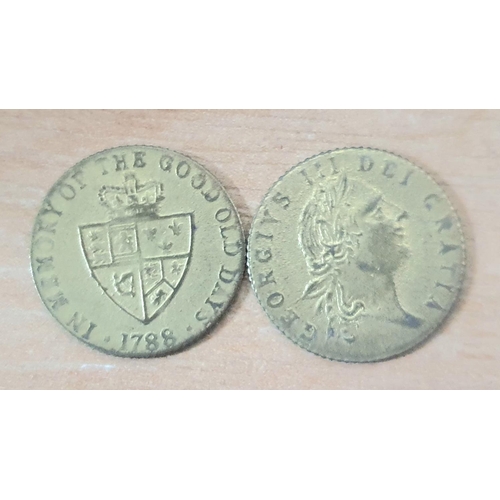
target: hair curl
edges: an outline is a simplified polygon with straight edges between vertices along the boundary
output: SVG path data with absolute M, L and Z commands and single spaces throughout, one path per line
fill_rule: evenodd
M 324 183 L 316 188 L 311 199 L 302 212 L 300 222 L 299 243 L 306 260 L 311 279 L 305 288 L 302 298 L 310 299 L 318 298 L 318 310 L 323 310 L 328 320 L 330 329 L 336 317 L 345 322 L 354 321 L 365 309 L 364 303 L 360 300 L 353 299 L 346 296 L 339 274 L 339 270 L 353 255 L 359 244 L 359 234 L 356 221 L 349 207 L 349 197 L 351 190 L 346 177 L 343 173 L 335 181 Z

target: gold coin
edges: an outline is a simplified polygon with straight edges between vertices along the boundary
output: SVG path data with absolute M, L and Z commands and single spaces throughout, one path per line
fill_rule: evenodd
M 306 160 L 290 170 L 270 190 L 264 199 L 253 222 L 248 245 L 249 273 L 255 293 L 271 321 L 290 339 L 311 352 L 330 359 L 354 362 L 366 362 L 387 359 L 408 351 L 422 342 L 440 325 L 455 303 L 463 282 L 465 253 L 463 237 L 459 219 L 442 189 L 423 171 L 405 159 L 387 152 L 364 148 L 348 148 L 325 153 Z
M 31 260 L 33 277 L 40 295 L 47 308 L 68 331 L 87 344 L 111 354 L 132 357 L 160 356 L 179 350 L 200 338 L 219 318 L 228 306 L 238 287 L 244 267 L 244 239 L 237 211 L 218 180 L 195 161 L 171 150 L 147 146 L 126 146 L 103 151 L 81 161 L 62 176 L 48 193 L 36 218 L 32 237 Z

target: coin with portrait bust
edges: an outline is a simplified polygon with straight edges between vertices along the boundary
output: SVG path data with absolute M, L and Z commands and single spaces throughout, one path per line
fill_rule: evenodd
M 456 302 L 462 285 L 465 268 L 465 246 L 460 222 L 444 191 L 428 174 L 402 157 L 384 151 L 366 148 L 347 148 L 324 153 L 304 161 L 285 174 L 267 193 L 254 219 L 248 242 L 248 266 L 252 285 L 259 301 L 272 322 L 289 338 L 303 348 L 329 359 L 352 362 L 367 362 L 387 359 L 409 351 L 423 342 L 439 327 Z
M 85 159 L 67 171 L 52 187 L 43 202 L 33 228 L 31 255 L 32 274 L 41 298 L 50 312 L 70 333 L 91 346 L 114 355 L 132 357 L 148 357 L 168 354 L 179 350 L 198 340 L 219 319 L 230 303 L 240 282 L 244 266 L 244 239 L 237 211 L 218 180 L 194 160 L 170 150 L 151 146 L 124 146 L 100 152 Z

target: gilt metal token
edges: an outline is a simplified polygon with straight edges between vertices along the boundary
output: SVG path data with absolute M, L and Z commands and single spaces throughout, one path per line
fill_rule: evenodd
M 56 182 L 43 202 L 33 229 L 31 256 L 32 273 L 40 295 L 47 308 L 68 331 L 87 344 L 111 354 L 132 357 L 143 357 L 163 355 L 179 350 L 200 338 L 219 318 L 228 306 L 238 287 L 244 266 L 244 239 L 237 211 L 218 180 L 192 159 L 167 149 L 145 146 L 126 146 L 100 152 L 75 165 Z
M 465 247 L 460 222 L 445 193 L 425 172 L 403 158 L 383 151 L 364 148 L 348 148 L 325 153 L 304 161 L 285 174 L 270 190 L 263 201 L 254 220 L 248 246 L 249 272 L 255 293 L 272 322 L 288 337 L 305 349 L 324 357 L 341 361 L 366 362 L 387 359 L 408 351 L 424 341 L 443 321 L 456 301 L 464 278 Z

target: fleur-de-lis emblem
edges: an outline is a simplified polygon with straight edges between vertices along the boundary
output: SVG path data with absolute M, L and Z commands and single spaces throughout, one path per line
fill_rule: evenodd
M 156 279 L 160 274 L 159 268 L 152 266 L 150 267 L 146 267 L 145 269 L 145 273 L 148 278 L 152 279 Z
M 166 240 L 157 245 L 159 248 L 165 251 L 167 251 L 171 248 L 173 244 L 172 242 L 167 242 Z
M 177 223 L 177 222 L 175 219 L 173 222 L 169 227 L 172 231 L 173 235 L 176 236 L 180 235 L 181 231 L 182 224 Z
M 124 186 L 104 186 L 99 193 L 99 199 L 112 213 L 112 220 L 87 224 L 79 226 L 79 237 L 84 255 L 93 279 L 97 282 L 101 289 L 118 308 L 145 325 L 161 314 L 170 303 L 183 281 L 192 252 L 193 213 L 159 214 L 160 202 L 164 199 L 162 185 L 155 181 L 140 182 L 136 177 L 125 172 Z
M 155 305 L 159 305 L 167 294 L 161 289 L 157 291 L 153 300 L 152 301 Z
M 178 262 L 174 262 L 172 265 L 172 272 L 177 275 L 181 272 L 182 268 L 182 267 Z
M 144 229 L 144 233 L 145 233 L 147 238 L 149 241 L 153 241 L 156 238 L 157 230 L 156 228 L 148 228 Z

